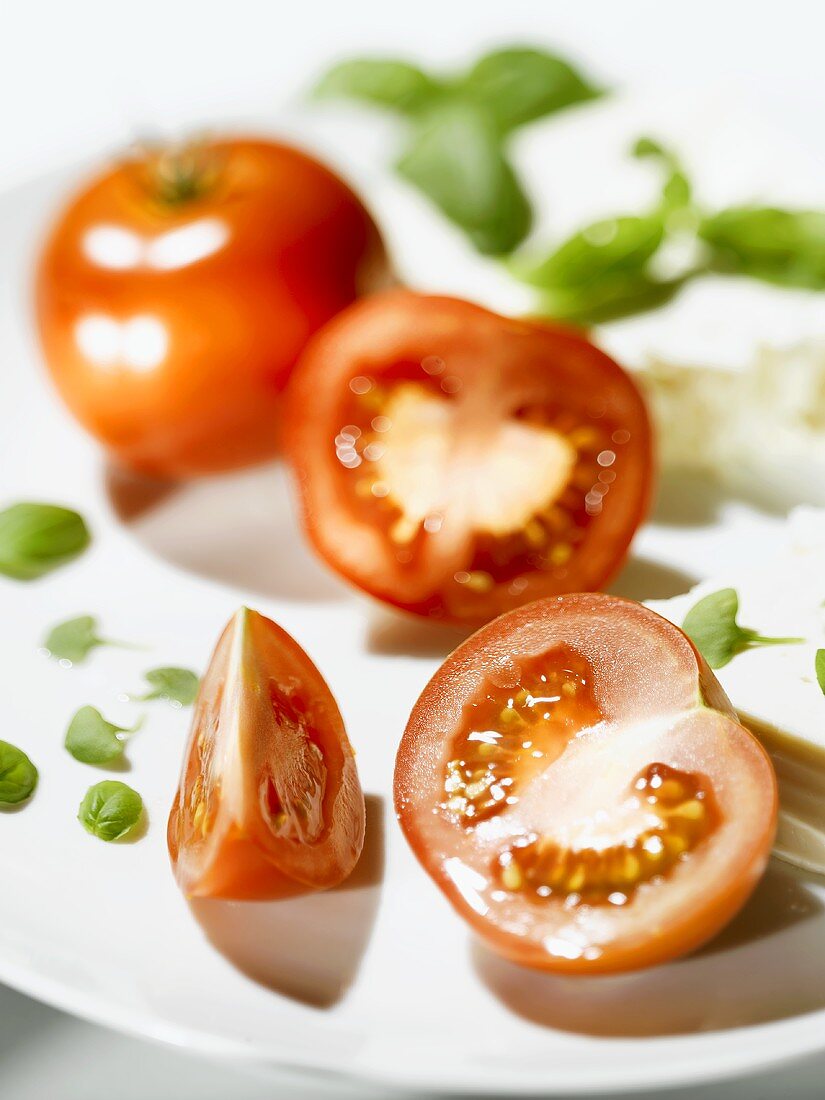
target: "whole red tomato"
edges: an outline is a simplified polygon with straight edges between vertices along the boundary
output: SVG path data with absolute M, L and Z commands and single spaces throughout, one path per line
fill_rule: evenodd
M 46 361 L 59 391 L 75 416 L 125 466 L 154 476 L 183 477 L 232 468 L 262 460 L 278 451 L 281 394 L 291 369 L 310 334 L 355 298 L 380 266 L 383 253 L 376 228 L 359 199 L 331 171 L 295 148 L 263 140 L 231 139 L 150 153 L 122 162 L 85 186 L 59 217 L 46 244 L 37 271 L 37 319 Z

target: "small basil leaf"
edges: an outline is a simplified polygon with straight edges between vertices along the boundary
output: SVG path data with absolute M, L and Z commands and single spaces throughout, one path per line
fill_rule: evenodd
M 315 88 L 315 94 L 320 97 L 343 97 L 352 98 L 405 113 L 415 113 L 440 96 L 441 86 L 415 66 L 399 60 L 363 59 L 354 59 L 340 63 L 328 71 Z
M 661 163 L 668 173 L 662 188 L 662 207 L 665 214 L 689 206 L 692 200 L 692 187 L 680 163 L 674 154 L 654 139 L 647 137 L 637 139 L 632 151 L 633 155 L 638 158 L 651 158 Z
M 121 756 L 124 750 L 124 739 L 117 735 L 136 732 L 137 726 L 131 728 L 119 727 L 105 720 L 99 711 L 91 706 L 84 706 L 77 711 L 69 724 L 65 738 L 65 747 L 76 760 L 89 764 L 100 764 L 107 763 Z
M 529 204 L 501 148 L 497 133 L 489 118 L 472 104 L 454 101 L 429 111 L 422 119 L 397 167 L 400 174 L 422 191 L 450 219 L 466 232 L 478 250 L 486 254 L 499 254 L 511 251 L 527 235 L 532 217 Z
M 737 592 L 731 588 L 726 588 L 702 598 L 686 615 L 682 628 L 712 669 L 724 667 L 737 654 L 746 649 L 758 646 L 802 643 L 803 638 L 765 637 L 748 628 L 740 627 L 737 622 L 739 604 Z
M 0 741 L 0 806 L 16 805 L 25 801 L 33 795 L 38 779 L 38 771 L 27 755 L 17 747 L 5 741 Z
M 604 323 L 657 308 L 672 299 L 686 280 L 682 278 L 665 281 L 655 280 L 644 274 L 628 273 L 602 275 L 590 283 L 575 287 L 548 289 L 539 296 L 537 311 L 540 315 L 582 326 Z
M 825 288 L 825 211 L 792 211 L 769 207 L 740 207 L 727 209 L 701 222 L 699 236 L 712 250 L 715 269 L 728 273 L 740 274 L 784 285 L 817 290 Z
M 500 132 L 507 132 L 519 126 L 572 105 L 593 99 L 602 93 L 567 62 L 556 55 L 537 49 L 513 47 L 493 52 L 481 58 L 458 84 L 461 91 L 484 109 L 495 122 Z
M 605 277 L 629 273 L 636 276 L 643 272 L 648 262 L 661 244 L 664 233 L 663 220 L 657 216 L 626 216 L 599 221 L 572 236 L 562 244 L 542 263 L 524 276 L 524 281 L 544 289 L 555 288 L 587 287 L 594 281 Z
M 199 678 L 195 673 L 187 669 L 174 667 L 164 667 L 145 672 L 145 678 L 152 690 L 141 697 L 143 700 L 166 699 L 184 706 L 189 706 L 195 701 L 199 687 Z
M 0 573 L 15 579 L 26 580 L 35 579 L 68 562 L 81 553 L 90 543 L 90 535 L 83 518 L 76 512 L 61 506 L 37 503 L 18 503 L 0 511 Z
M 111 780 L 105 780 L 90 787 L 79 806 L 78 819 L 88 832 L 105 841 L 114 841 L 123 838 L 137 826 L 142 816 L 143 804 L 141 797 L 137 792 L 122 782 Z
M 98 624 L 93 616 L 84 615 L 62 622 L 51 629 L 45 640 L 44 645 L 52 657 L 70 661 L 74 664 L 82 662 L 93 649 L 107 643 L 97 634 Z
M 815 656 L 815 670 L 818 684 L 825 694 L 825 649 L 818 649 Z

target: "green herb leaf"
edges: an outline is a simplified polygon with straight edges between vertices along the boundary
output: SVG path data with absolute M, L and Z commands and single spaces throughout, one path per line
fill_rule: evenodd
M 65 738 L 65 747 L 74 758 L 81 762 L 89 764 L 100 764 L 107 763 L 122 756 L 125 745 L 125 739 L 117 735 L 134 733 L 140 725 L 129 728 L 117 726 L 105 720 L 99 711 L 91 706 L 84 706 L 77 711 L 69 724 Z
M 524 276 L 524 281 L 543 289 L 589 288 L 597 280 L 626 273 L 637 276 L 644 272 L 645 267 L 662 242 L 664 231 L 662 219 L 658 215 L 617 217 L 596 222 L 575 234 L 562 244 L 542 263 Z
M 90 787 L 80 805 L 77 818 L 88 832 L 105 841 L 116 841 L 126 836 L 137 826 L 142 816 L 143 803 L 140 795 L 127 785 L 119 781 L 105 780 Z
M 320 97 L 348 97 L 408 114 L 417 112 L 437 98 L 441 93 L 443 87 L 414 65 L 399 60 L 362 58 L 344 61 L 328 71 L 315 88 L 315 94 Z
M 689 206 L 692 200 L 692 187 L 677 157 L 654 139 L 647 137 L 638 138 L 632 150 L 633 156 L 640 159 L 647 158 L 653 159 L 661 163 L 668 173 L 662 188 L 662 211 L 667 214 Z
M 27 755 L 17 747 L 5 741 L 0 741 L 0 806 L 16 805 L 25 801 L 33 795 L 38 779 L 38 771 Z
M 589 284 L 567 288 L 557 288 L 544 291 L 540 296 L 537 308 L 539 315 L 583 326 L 603 323 L 656 308 L 671 300 L 685 282 L 685 278 L 664 281 L 656 280 L 644 274 L 618 273 L 604 275 Z
M 698 234 L 712 250 L 715 269 L 727 273 L 740 274 L 783 285 L 817 290 L 825 289 L 825 211 L 792 211 L 768 207 L 739 207 L 727 209 L 702 221 Z
M 513 250 L 527 234 L 531 223 L 530 206 L 502 149 L 495 127 L 487 114 L 471 104 L 455 101 L 434 108 L 422 117 L 407 151 L 397 163 L 400 174 L 426 194 L 448 218 L 461 227 L 469 236 L 478 250 L 486 254 L 501 254 Z
M 503 133 L 569 106 L 598 97 L 602 92 L 559 56 L 537 49 L 512 47 L 495 51 L 481 58 L 457 84 L 459 90 L 484 109 L 495 122 L 498 130 Z
M 187 706 L 191 705 L 196 699 L 199 687 L 199 678 L 195 673 L 187 669 L 174 667 L 164 667 L 145 672 L 145 678 L 152 690 L 140 698 L 144 700 L 165 699 Z
M 37 503 L 18 503 L 0 511 L 0 573 L 18 580 L 35 579 L 68 562 L 81 553 L 89 544 L 91 537 L 84 521 L 78 513 L 61 506 Z
M 825 692 L 825 649 L 818 649 L 815 656 L 815 670 L 818 683 L 824 694 Z
M 737 653 L 756 646 L 801 643 L 805 639 L 789 637 L 785 638 L 765 637 L 748 628 L 740 627 L 737 622 L 739 604 L 737 592 L 732 588 L 726 588 L 703 598 L 690 610 L 685 618 L 682 629 L 694 643 L 712 669 L 724 667 Z
M 53 658 L 69 660 L 74 664 L 82 662 L 93 649 L 107 643 L 97 634 L 98 622 L 93 616 L 84 615 L 62 622 L 51 629 L 44 642 L 45 647 Z

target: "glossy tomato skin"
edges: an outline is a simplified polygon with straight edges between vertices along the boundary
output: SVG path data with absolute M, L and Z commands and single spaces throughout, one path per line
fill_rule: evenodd
M 659 616 L 634 602 L 598 594 L 572 594 L 522 607 L 487 625 L 458 647 L 435 674 L 414 707 L 397 754 L 394 786 L 395 806 L 400 825 L 419 862 L 478 936 L 497 954 L 527 967 L 573 974 L 610 973 L 648 967 L 691 952 L 716 935 L 744 905 L 765 869 L 775 834 L 778 800 L 775 775 L 764 748 L 737 720 L 735 712 L 709 667 L 681 631 Z M 555 807 L 582 796 L 563 779 L 574 775 L 581 790 L 600 789 L 611 767 L 624 767 L 624 756 L 636 752 L 639 760 L 626 771 L 632 777 L 639 763 L 665 764 L 697 777 L 705 789 L 711 831 L 659 878 L 648 879 L 616 903 L 587 897 L 587 885 L 576 885 L 582 899 L 526 896 L 494 879 L 495 854 L 512 830 L 516 846 L 542 827 L 508 809 L 495 822 L 498 832 L 484 834 L 485 823 L 457 822 L 445 814 L 445 761 L 457 751 L 455 739 L 484 689 L 515 695 L 525 668 L 537 656 L 545 662 L 559 645 L 571 645 L 593 665 L 591 685 L 607 732 L 571 733 L 567 751 L 538 773 L 539 788 L 530 805 L 551 816 Z M 576 771 L 576 750 L 584 760 L 588 741 L 597 746 L 590 772 Z M 611 755 L 611 731 L 621 733 L 631 732 Z M 636 789 L 633 780 L 618 785 L 624 798 Z M 597 812 L 615 812 L 616 804 L 598 804 Z M 661 720 L 661 734 L 651 735 L 651 721 Z M 531 792 L 507 787 L 526 802 Z M 633 742 L 633 729 L 641 730 L 641 740 Z M 554 768 L 563 778 L 553 786 Z
M 168 819 L 167 843 L 177 881 L 187 897 L 271 900 L 334 887 L 349 876 L 360 856 L 365 834 L 365 807 L 354 758 L 338 707 L 321 674 L 296 642 L 273 621 L 244 607 L 234 616 L 222 634 L 200 688 L 178 788 Z
M 279 448 L 282 393 L 292 367 L 310 335 L 367 287 L 384 263 L 378 233 L 366 210 L 350 189 L 328 169 L 298 149 L 264 140 L 239 138 L 215 141 L 199 150 L 207 179 L 202 191 L 171 201 L 156 193 L 151 156 L 122 162 L 85 185 L 59 216 L 43 248 L 36 275 L 37 324 L 46 362 L 59 392 L 74 415 L 125 467 L 157 477 L 180 478 L 243 466 L 271 457 Z
M 387 289 L 351 306 L 322 329 L 308 345 L 290 382 L 286 452 L 296 476 L 305 529 L 316 551 L 335 571 L 370 595 L 418 616 L 475 627 L 514 607 L 553 593 L 600 588 L 620 568 L 634 533 L 649 508 L 654 466 L 650 425 L 644 402 L 634 383 L 618 365 L 578 333 L 546 324 L 505 318 L 465 301 Z M 566 519 L 579 543 L 544 543 L 545 559 L 532 565 L 531 548 L 522 538 L 517 565 L 499 556 L 494 537 L 472 543 L 452 520 L 467 500 L 487 494 L 490 480 L 483 473 L 467 493 L 456 493 L 457 507 L 428 518 L 409 543 L 393 544 L 387 533 L 399 515 L 388 510 L 382 519 L 368 493 L 372 468 L 369 445 L 356 454 L 348 449 L 347 431 L 359 432 L 358 447 L 378 423 L 377 446 L 393 446 L 393 427 L 384 402 L 386 394 L 406 384 L 432 396 L 434 410 L 451 401 L 456 410 L 444 449 L 449 450 L 460 437 L 475 435 L 473 454 L 463 464 L 464 470 L 488 456 L 489 442 L 501 428 L 520 431 L 534 406 L 552 405 L 562 439 L 589 432 L 597 439 L 585 485 L 564 484 Z M 507 497 L 507 447 L 504 443 L 500 495 Z M 426 426 L 417 436 L 420 455 L 426 447 Z M 449 484 L 452 473 L 443 468 L 433 476 Z M 356 408 L 354 397 L 372 403 L 365 412 Z M 539 527 L 539 540 L 554 537 L 547 527 Z M 383 486 L 382 505 L 393 499 Z

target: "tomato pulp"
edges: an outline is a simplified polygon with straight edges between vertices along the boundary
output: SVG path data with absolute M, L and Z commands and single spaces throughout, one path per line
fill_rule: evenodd
M 84 186 L 59 217 L 47 241 L 37 271 L 37 321 L 46 362 L 60 394 L 76 417 L 124 466 L 158 477 L 184 477 L 241 466 L 270 457 L 279 449 L 282 392 L 293 365 L 309 336 L 378 277 L 384 259 L 377 230 L 357 196 L 327 168 L 295 148 L 267 141 L 240 138 L 146 153 L 121 163 Z
M 750 894 L 766 865 L 776 828 L 777 786 L 768 757 L 755 738 L 741 725 L 710 669 L 678 628 L 637 603 L 598 594 L 572 594 L 516 609 L 480 630 L 447 658 L 414 707 L 398 752 L 395 777 L 396 811 L 415 854 L 461 915 L 493 949 L 515 961 L 538 968 L 578 973 L 620 971 L 659 963 L 700 946 L 730 920 Z
M 625 371 L 581 336 L 546 325 L 506 319 L 467 302 L 395 290 L 359 302 L 331 322 L 311 341 L 292 378 L 286 450 L 296 472 L 308 537 L 329 565 L 371 595 L 419 615 L 477 625 L 515 606 L 548 594 L 600 587 L 619 567 L 649 501 L 652 463 L 650 429 L 642 398 Z
M 337 885 L 350 874 L 360 855 L 364 839 L 365 807 L 352 752 L 338 708 L 323 678 L 297 643 L 272 621 L 244 607 L 233 617 L 219 640 L 199 692 L 179 786 L 168 822 L 168 846 L 178 883 L 187 896 L 260 899 L 284 897 Z

